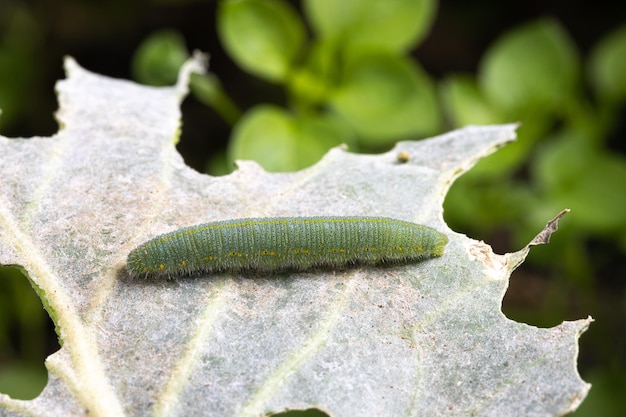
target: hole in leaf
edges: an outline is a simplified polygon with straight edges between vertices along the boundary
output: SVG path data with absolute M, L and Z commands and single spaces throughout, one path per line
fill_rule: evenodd
M 268 414 L 267 417 L 328 417 L 330 415 L 316 408 L 310 408 L 305 410 L 294 410 L 286 411 L 275 413 Z
M 41 301 L 24 275 L 19 269 L 11 267 L 0 267 L 0 391 L 16 399 L 30 400 L 38 396 L 47 383 L 47 371 L 44 365 L 44 361 L 47 356 L 59 349 L 58 340 L 54 330 L 54 324 L 43 308 Z

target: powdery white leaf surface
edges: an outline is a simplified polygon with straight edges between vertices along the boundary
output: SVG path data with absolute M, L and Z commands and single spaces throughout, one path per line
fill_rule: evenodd
M 392 151 L 378 155 L 355 155 L 337 147 L 311 168 L 293 173 L 269 174 L 252 162 L 240 162 L 238 171 L 226 177 L 211 177 L 188 169 L 174 147 L 179 131 L 179 106 L 191 68 L 200 66 L 197 58 L 184 68 L 177 87 L 152 88 L 89 73 L 69 58 L 66 62 L 68 78 L 58 83 L 60 132 L 51 138 L 0 139 L 0 264 L 23 266 L 57 326 L 62 348 L 46 360 L 50 380 L 41 395 L 32 401 L 19 401 L 0 394 L 0 416 L 260 416 L 269 412 L 318 406 L 332 416 L 558 416 L 576 408 L 590 388 L 576 372 L 577 339 L 590 323 L 590 318 L 542 329 L 508 320 L 500 310 L 510 273 L 524 258 L 528 249 L 502 256 L 494 254 L 487 245 L 450 230 L 442 219 L 442 202 L 451 182 L 481 158 L 514 138 L 515 125 L 470 127 L 427 140 L 399 143 Z M 198 223 L 244 217 L 376 214 L 422 223 L 445 233 L 450 239 L 443 257 L 419 263 L 389 267 L 359 267 L 259 275 L 231 274 L 170 280 L 129 278 L 124 270 L 126 255 L 135 246 L 155 235 Z

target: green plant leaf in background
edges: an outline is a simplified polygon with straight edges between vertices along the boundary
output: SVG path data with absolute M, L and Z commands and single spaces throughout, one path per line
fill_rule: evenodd
M 590 140 L 580 131 L 565 132 L 544 146 L 533 164 L 533 172 L 543 196 L 548 200 L 552 200 L 555 206 L 567 202 L 577 214 L 573 221 L 583 228 L 599 233 L 619 233 L 626 229 L 626 192 L 616 192 L 615 184 L 626 184 L 626 160 L 590 146 Z
M 249 111 L 237 126 L 229 143 L 229 160 L 234 161 L 240 159 L 254 159 L 267 170 L 275 172 L 297 170 L 315 163 L 332 147 L 353 142 L 351 130 L 338 119 L 331 116 L 312 116 L 308 117 L 294 116 L 287 113 L 280 107 L 267 105 L 260 105 Z
M 197 99 L 211 107 L 223 117 L 229 124 L 233 125 L 238 121 L 241 116 L 241 111 L 225 92 L 218 78 L 213 74 L 198 74 L 196 73 L 191 75 L 190 82 L 190 89 Z
M 353 51 L 382 50 L 399 54 L 405 53 L 419 43 L 431 27 L 435 15 L 436 5 L 435 0 L 373 0 L 365 2 L 360 0 L 346 0 L 342 1 L 328 0 L 307 0 L 303 3 L 306 12 L 318 36 L 324 39 L 329 39 L 338 44 L 345 53 L 349 54 Z
M 287 84 L 290 99 L 293 103 L 294 108 L 304 112 L 316 112 L 321 113 L 320 108 L 325 106 L 328 100 L 333 85 L 335 84 L 339 69 L 338 62 L 340 60 L 335 43 L 322 40 L 317 40 L 310 43 L 307 54 L 301 66 L 295 68 Z
M 385 53 L 370 53 L 352 57 L 346 65 L 332 100 L 333 108 L 348 121 L 359 135 L 362 143 L 373 147 L 388 145 L 399 138 L 420 135 L 432 134 L 440 128 L 440 118 L 433 85 L 430 79 L 417 64 L 409 59 Z
M 590 61 L 590 73 L 591 81 L 598 95 L 606 100 L 613 102 L 622 101 L 626 99 L 626 64 L 626 26 L 622 26 L 605 37 L 596 47 Z
M 223 45 L 233 59 L 243 68 L 253 74 L 270 81 L 285 81 L 289 74 L 298 56 L 302 53 L 306 34 L 301 19 L 289 4 L 281 0 L 225 0 L 220 3 L 218 13 L 218 32 Z
M 442 82 L 440 87 L 441 91 L 441 97 L 447 117 L 457 126 L 492 124 L 502 122 L 501 117 L 492 107 L 482 92 L 477 85 L 475 79 L 469 75 L 451 75 Z
M 514 138 L 515 125 L 466 128 L 427 140 L 400 142 L 392 151 L 378 155 L 356 155 L 334 148 L 315 166 L 295 173 L 270 174 L 252 162 L 241 162 L 238 172 L 219 178 L 202 175 L 187 167 L 173 145 L 180 126 L 179 105 L 195 61 L 184 66 L 179 85 L 167 88 L 149 88 L 92 74 L 67 60 L 68 79 L 58 83 L 61 130 L 51 138 L 0 139 L 1 171 L 0 203 L 0 265 L 22 265 L 57 326 L 62 348 L 46 360 L 50 380 L 41 395 L 32 401 L 18 401 L 0 394 L 0 414 L 15 417 L 44 414 L 106 416 L 259 416 L 278 411 L 318 407 L 337 417 L 372 415 L 379 417 L 406 415 L 557 416 L 576 409 L 589 389 L 576 370 L 577 341 L 592 319 L 577 320 L 542 329 L 509 320 L 500 310 L 511 272 L 524 260 L 530 248 L 506 255 L 495 255 L 488 246 L 449 229 L 443 221 L 441 205 L 450 183 L 481 158 Z M 123 268 L 127 254 L 135 245 L 157 234 L 199 222 L 249 216 L 330 215 L 385 215 L 426 224 L 446 234 L 450 240 L 443 257 L 415 264 L 383 267 L 361 267 L 259 276 L 228 274 L 172 280 L 129 279 Z M 408 163 L 397 163 L 398 152 L 410 155 Z
M 481 87 L 491 103 L 517 118 L 523 116 L 524 112 L 544 113 L 549 112 L 560 113 L 574 92 L 579 78 L 579 64 L 576 49 L 566 33 L 559 24 L 552 20 L 542 19 L 522 26 L 510 32 L 498 40 L 494 46 L 490 48 L 482 61 L 479 76 Z
M 132 67 L 134 77 L 141 82 L 150 85 L 158 86 L 173 85 L 176 81 L 181 67 L 189 57 L 183 37 L 177 32 L 173 30 L 162 30 L 152 34 L 151 36 L 144 40 L 137 50 L 133 58 Z

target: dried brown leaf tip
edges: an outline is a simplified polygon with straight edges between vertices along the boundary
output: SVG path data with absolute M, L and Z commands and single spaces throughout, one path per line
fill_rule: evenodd
M 528 245 L 529 246 L 544 244 L 550 243 L 549 242 L 552 234 L 557 231 L 558 227 L 558 223 L 561 218 L 571 210 L 569 209 L 564 209 L 554 218 L 548 222 L 544 228 Z

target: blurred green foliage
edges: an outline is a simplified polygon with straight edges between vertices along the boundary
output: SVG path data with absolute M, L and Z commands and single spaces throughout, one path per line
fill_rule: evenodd
M 432 24 L 435 5 L 433 0 L 391 0 L 380 2 L 347 1 L 343 2 L 308 0 L 302 1 L 303 9 L 315 35 L 308 43 L 305 38 L 305 23 L 290 3 L 278 0 L 228 0 L 220 2 L 217 19 L 218 34 L 226 50 L 235 62 L 248 71 L 268 81 L 279 83 L 285 88 L 289 103 L 285 109 L 274 108 L 271 114 L 253 107 L 249 111 L 254 117 L 244 115 L 233 132 L 229 145 L 229 159 L 254 159 L 270 171 L 286 171 L 303 168 L 318 160 L 330 147 L 345 143 L 357 150 L 381 149 L 401 138 L 436 133 L 441 126 L 433 82 L 407 54 Z M 284 129 L 288 120 L 295 126 L 314 125 L 330 134 L 322 139 L 312 136 L 306 128 Z M 289 154 L 277 159 L 275 143 L 271 138 L 274 131 L 280 131 L 281 142 Z M 263 125 L 265 131 L 252 141 L 247 124 Z
M 476 167 L 455 182 L 445 202 L 445 218 L 452 228 L 490 242 L 499 253 L 521 248 L 559 211 L 566 207 L 572 209 L 548 246 L 534 248 L 519 277 L 514 276 L 505 303 L 505 313 L 515 319 L 545 326 L 591 314 L 597 319 L 582 340 L 583 368 L 591 369 L 589 379 L 596 384 L 576 416 L 619 415 L 621 394 L 626 388 L 626 294 L 624 285 L 626 242 L 626 167 L 624 139 L 616 135 L 624 129 L 626 81 L 626 25 L 608 29 L 604 37 L 583 54 L 560 21 L 543 17 L 509 29 L 486 49 L 475 73 L 447 73 L 436 78 L 424 70 L 411 53 L 424 43 L 436 18 L 436 0 L 300 0 L 219 0 L 214 21 L 221 46 L 236 65 L 251 76 L 280 90 L 285 98 L 277 105 L 275 96 L 249 96 L 244 106 L 223 73 L 195 74 L 190 82 L 193 96 L 220 116 L 231 128 L 227 148 L 211 156 L 206 170 L 213 174 L 228 174 L 235 159 L 254 159 L 269 171 L 293 171 L 312 165 L 332 147 L 346 142 L 352 151 L 377 152 L 390 148 L 397 140 L 422 138 L 470 124 L 520 123 L 519 140 L 478 163 Z M 38 88 L 33 76 L 42 35 L 23 8 L 15 8 L 0 40 L 0 107 L 4 112 L 0 120 L 9 125 L 29 104 L 30 91 Z M 135 79 L 150 85 L 174 84 L 180 66 L 189 55 L 181 32 L 168 28 L 149 35 L 136 50 L 131 66 Z M 33 37 L 21 36 L 29 30 Z
M 332 147 L 345 143 L 353 150 L 374 151 L 387 148 L 399 139 L 430 135 L 441 131 L 441 119 L 434 82 L 407 53 L 422 39 L 434 19 L 435 0 L 397 0 L 368 3 L 360 1 L 337 2 L 312 0 L 303 2 L 303 9 L 316 36 L 307 41 L 305 21 L 289 2 L 278 0 L 227 0 L 219 2 L 217 20 L 218 34 L 226 51 L 241 68 L 266 81 L 279 84 L 285 89 L 288 102 L 286 108 L 260 103 L 241 114 L 223 92 L 214 75 L 197 75 L 192 82 L 192 92 L 203 102 L 209 105 L 234 126 L 226 155 L 230 163 L 237 159 L 254 159 L 270 171 L 292 171 L 312 165 Z M 151 72 L 165 73 L 172 61 L 171 56 L 181 57 L 185 55 L 182 43 L 171 40 L 177 36 L 171 32 L 166 38 L 160 31 L 145 41 L 136 54 L 134 68 L 150 68 Z M 147 51 L 162 52 L 164 70 L 160 71 L 150 57 L 145 56 Z M 144 83 L 161 85 L 162 79 L 155 80 L 147 71 L 134 73 Z M 208 169 L 212 173 L 223 173 L 224 162 L 214 160 Z M 181 51 L 173 52 L 173 45 L 180 45 Z M 169 82 L 173 82 L 176 75 L 172 73 Z

